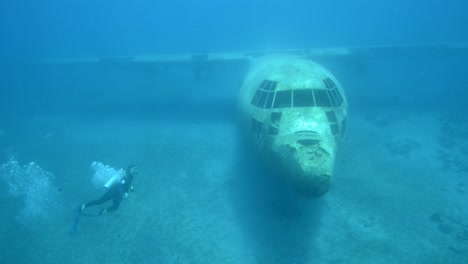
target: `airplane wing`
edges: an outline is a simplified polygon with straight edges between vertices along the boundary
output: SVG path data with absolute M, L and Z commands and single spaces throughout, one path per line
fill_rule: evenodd
M 400 57 L 423 56 L 441 56 L 463 54 L 468 54 L 468 44 L 434 44 L 412 45 L 384 46 L 342 47 L 320 48 L 300 49 L 259 51 L 206 53 L 190 54 L 165 54 L 126 56 L 93 57 L 73 58 L 53 58 L 43 59 L 38 62 L 48 64 L 60 64 L 64 65 L 69 64 L 136 64 L 177 64 L 211 62 L 236 62 L 249 61 L 258 57 L 275 54 L 288 54 L 300 56 L 312 59 L 321 58 L 335 58 L 352 57 L 356 56 L 361 57 Z

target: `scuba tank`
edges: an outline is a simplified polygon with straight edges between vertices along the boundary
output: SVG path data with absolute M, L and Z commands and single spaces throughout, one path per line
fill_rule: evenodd
M 124 177 L 124 172 L 121 170 L 120 170 L 112 176 L 104 185 L 105 188 L 108 189 L 112 187 L 112 186 L 116 184 L 120 184 Z
M 114 184 L 118 183 L 124 179 L 125 173 L 123 169 L 116 169 L 104 164 L 100 162 L 92 162 L 91 167 L 95 172 L 93 176 L 93 184 L 97 187 L 103 186 L 107 189 L 111 188 Z

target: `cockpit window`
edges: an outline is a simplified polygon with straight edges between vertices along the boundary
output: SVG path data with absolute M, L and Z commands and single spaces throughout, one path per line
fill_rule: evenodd
M 282 114 L 282 112 L 272 112 L 270 118 L 271 116 L 271 121 L 269 126 L 268 133 L 270 135 L 277 135 L 279 131 L 279 127 Z
M 291 107 L 292 95 L 292 90 L 286 90 L 282 91 L 278 91 L 277 90 L 273 108 L 284 108 Z
M 337 120 L 335 112 L 333 110 L 331 111 L 327 111 L 326 114 L 328 121 L 331 123 L 337 122 Z
M 266 91 L 275 91 L 277 83 L 277 82 L 274 81 L 264 80 L 261 84 L 259 88 L 260 88 Z
M 337 97 L 338 105 L 341 105 L 343 102 L 344 101 L 341 95 L 337 89 L 334 89 L 334 92 L 336 99 Z
M 340 94 L 336 88 L 332 89 L 334 90 L 328 90 L 328 94 L 331 100 L 333 106 L 336 107 L 341 106 L 341 105 L 343 102 L 343 100 Z
M 261 108 L 265 108 L 265 104 L 268 99 L 268 97 L 273 96 L 273 93 L 267 92 L 262 92 L 262 94 L 259 99 L 257 103 L 257 106 Z
M 253 118 L 251 120 L 251 126 L 252 132 L 256 137 L 260 137 L 262 132 L 263 124 L 259 121 Z
M 271 135 L 277 135 L 279 133 L 279 129 L 278 126 L 276 126 L 270 125 L 268 130 L 268 134 Z
M 331 124 L 330 127 L 331 127 L 331 131 L 333 136 L 337 135 L 339 131 L 339 128 L 337 124 Z
M 344 136 L 346 129 L 346 117 L 342 122 L 342 132 L 341 130 L 342 134 L 341 132 L 341 137 L 344 138 Z
M 252 99 L 251 104 L 257 107 L 264 109 L 270 109 L 273 101 L 274 95 L 274 91 L 276 90 L 277 82 L 268 80 L 263 80 L 256 91 L 255 95 Z
M 336 85 L 331 78 L 327 77 L 327 78 L 323 80 L 324 84 L 327 89 L 328 94 L 332 105 L 334 107 L 339 107 L 343 103 L 343 99 L 338 90 L 336 86 Z
M 280 112 L 272 112 L 271 115 L 271 123 L 275 123 L 273 124 L 279 123 L 279 122 L 281 119 L 282 113 Z
M 264 107 L 266 109 L 270 109 L 272 107 L 272 103 L 274 98 L 275 93 L 274 92 L 270 92 L 269 94 L 268 92 L 268 96 Z
M 321 89 L 311 89 L 313 88 L 276 91 L 277 83 L 278 82 L 267 80 L 262 81 L 255 93 L 251 101 L 251 104 L 261 109 L 300 107 L 337 107 L 341 106 L 343 102 L 343 98 L 331 78 L 328 78 L 323 81 L 327 89 L 319 88 Z
M 332 105 L 329 98 L 326 90 L 314 89 L 313 91 L 314 93 L 316 106 L 319 107 L 331 107 Z
M 302 89 L 298 90 L 293 90 L 293 107 L 310 107 L 314 106 L 314 101 L 312 91 L 312 89 Z
M 260 98 L 263 93 L 260 89 L 257 89 L 255 94 L 251 101 L 251 104 L 255 106 L 257 106 L 258 99 Z
M 322 81 L 324 82 L 326 88 L 329 89 L 333 89 L 331 88 L 335 87 L 335 84 L 331 78 L 328 77 Z

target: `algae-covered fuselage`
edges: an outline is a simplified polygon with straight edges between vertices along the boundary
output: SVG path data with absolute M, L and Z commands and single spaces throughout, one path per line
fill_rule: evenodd
M 330 72 L 320 65 L 309 60 L 291 56 L 268 56 L 253 62 L 250 70 L 245 79 L 240 92 L 238 108 L 241 128 L 251 144 L 271 166 L 297 190 L 306 197 L 320 197 L 329 190 L 338 145 L 343 137 L 345 128 L 347 111 L 347 102 L 342 87 Z

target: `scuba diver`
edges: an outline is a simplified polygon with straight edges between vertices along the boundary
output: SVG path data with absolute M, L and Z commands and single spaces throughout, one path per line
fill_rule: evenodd
M 128 191 L 134 191 L 132 183 L 134 176 L 139 173 L 135 165 L 131 165 L 127 167 L 124 173 L 123 178 L 109 186 L 106 183 L 106 186 L 108 189 L 106 193 L 99 199 L 91 201 L 85 204 L 81 205 L 80 210 L 81 211 L 88 207 L 96 205 L 102 204 L 112 199 L 113 203 L 114 204 L 106 209 L 102 209 L 99 214 L 100 215 L 105 213 L 114 211 L 118 209 L 121 201 L 128 197 Z

